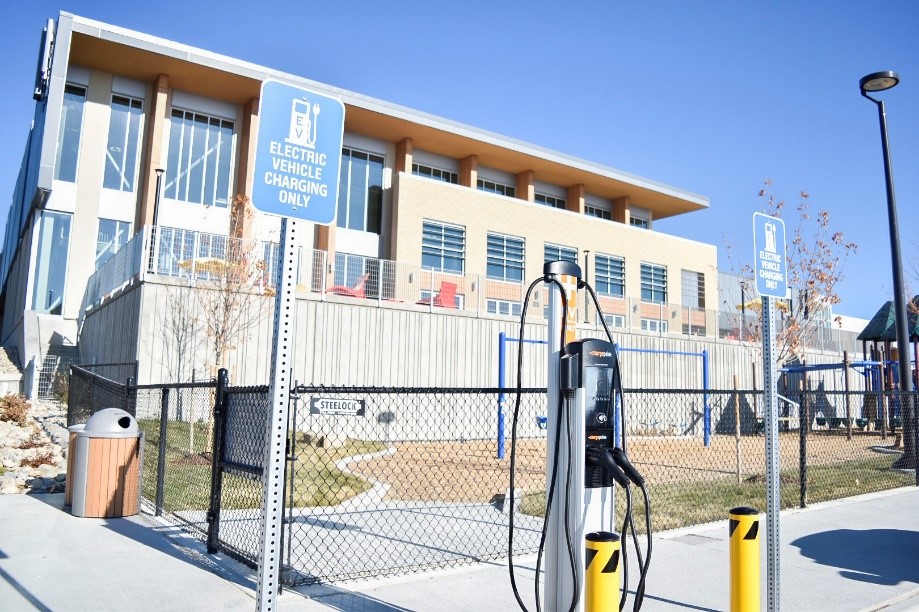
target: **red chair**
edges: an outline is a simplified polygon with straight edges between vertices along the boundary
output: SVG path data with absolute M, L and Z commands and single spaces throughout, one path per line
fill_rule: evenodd
M 365 285 L 371 273 L 367 273 L 361 276 L 353 287 L 343 286 L 333 286 L 326 290 L 326 293 L 335 293 L 333 294 L 359 298 L 366 298 Z
M 433 300 L 433 305 L 440 307 L 454 309 L 456 308 L 456 294 L 457 284 L 450 282 L 442 282 L 438 293 Z M 432 302 L 430 298 L 425 298 L 415 303 L 422 305 L 430 305 Z

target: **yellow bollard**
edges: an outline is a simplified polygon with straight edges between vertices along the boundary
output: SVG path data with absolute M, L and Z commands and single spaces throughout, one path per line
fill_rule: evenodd
M 730 612 L 760 612 L 760 587 L 761 581 L 760 570 L 759 511 L 748 507 L 738 507 L 731 510 L 729 514 L 730 582 Z
M 620 594 L 620 559 L 621 545 L 619 536 L 610 532 L 593 532 L 585 536 L 586 545 L 585 568 L 585 612 L 617 612 L 619 608 Z

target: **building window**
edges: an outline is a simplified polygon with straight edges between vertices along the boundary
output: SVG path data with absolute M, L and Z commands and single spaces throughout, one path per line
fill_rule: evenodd
M 422 266 L 428 268 L 461 274 L 464 272 L 465 242 L 465 227 L 449 225 L 433 221 L 424 220 L 423 224 L 422 247 Z
M 384 159 L 382 156 L 343 148 L 336 222 L 337 227 L 380 234 L 382 223 L 382 204 Z
M 681 273 L 682 298 L 682 305 L 686 307 L 705 308 L 705 281 L 704 274 L 692 271 L 682 270 Z
M 534 201 L 538 204 L 560 209 L 566 209 L 566 203 L 565 199 L 550 195 L 536 192 L 534 196 Z
M 131 224 L 129 222 L 100 218 L 97 233 L 97 245 L 95 261 L 95 268 L 97 269 L 109 259 L 125 245 L 129 241 Z
M 69 254 L 69 244 L 72 214 L 66 213 L 43 211 L 41 215 L 37 257 L 35 268 L 33 300 L 33 310 L 54 314 L 61 314 Z
M 585 205 L 585 215 L 589 216 L 603 219 L 607 220 L 611 220 L 611 212 L 607 210 L 593 206 L 589 205 Z
M 649 229 L 649 223 L 648 219 L 644 218 L 631 216 L 630 219 L 630 224 L 631 226 L 643 229 Z
M 600 254 L 595 255 L 595 288 L 598 294 L 606 296 L 621 298 L 624 297 L 624 259 Z
M 577 264 L 578 253 L 576 248 L 545 243 L 544 248 L 544 262 L 559 261 L 564 261 Z
M 505 196 L 510 197 L 515 197 L 515 187 L 483 179 L 477 179 L 477 188 L 480 190 Z
M 658 333 L 668 333 L 668 322 L 664 320 L 641 318 L 641 330 Z
M 625 318 L 623 315 L 615 314 L 604 314 L 604 319 L 609 327 L 621 328 L 625 328 Z
M 134 191 L 137 172 L 138 152 L 141 137 L 142 121 L 142 101 L 119 95 L 113 95 L 105 163 L 104 188 L 130 192 Z
M 518 316 L 521 314 L 521 306 L 520 302 L 494 299 L 487 299 L 486 302 L 487 313 L 492 314 Z
M 231 183 L 230 178 L 233 154 L 234 122 L 180 109 L 173 109 L 171 114 L 167 177 L 165 197 L 188 202 L 223 207 L 228 206 Z
M 524 240 L 520 238 L 498 234 L 488 233 L 487 238 L 487 278 L 512 282 L 522 282 L 524 266 Z
M 86 88 L 78 85 L 66 84 L 65 89 L 58 138 L 58 145 L 55 166 L 55 179 L 68 182 L 76 182 L 76 176 L 84 107 L 86 96 Z
M 667 303 L 667 269 L 663 266 L 643 262 L 641 265 L 641 298 L 643 302 L 662 303 Z
M 413 163 L 412 166 L 412 173 L 415 175 L 421 176 L 453 184 L 458 184 L 458 173 L 421 164 Z

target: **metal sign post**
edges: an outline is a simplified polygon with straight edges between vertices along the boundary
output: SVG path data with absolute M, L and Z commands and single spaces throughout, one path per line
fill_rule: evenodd
M 295 317 L 294 293 L 299 269 L 299 219 L 324 224 L 333 223 L 336 214 L 344 123 L 344 106 L 340 100 L 277 81 L 268 80 L 262 83 L 260 101 L 260 121 L 257 140 L 252 204 L 258 211 L 282 217 L 276 288 L 271 366 L 269 430 L 265 432 L 266 440 L 264 461 L 260 551 L 258 565 L 257 610 L 264 612 L 276 610 L 280 581 L 283 523 L 283 501 L 291 370 L 293 363 L 293 337 Z
M 780 607 L 780 593 L 779 582 L 780 572 L 779 535 L 780 499 L 778 409 L 776 385 L 776 362 L 774 352 L 775 339 L 773 298 L 785 298 L 788 292 L 784 221 L 759 213 L 753 215 L 754 235 L 754 265 L 756 288 L 762 300 L 764 395 L 765 422 L 766 482 L 767 505 L 766 514 L 767 568 L 767 611 L 776 612 Z M 801 422 L 799 426 L 804 427 L 805 423 Z

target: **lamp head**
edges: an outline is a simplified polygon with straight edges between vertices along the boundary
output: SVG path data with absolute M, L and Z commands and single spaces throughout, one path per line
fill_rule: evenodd
M 896 86 L 899 82 L 899 77 L 897 73 L 893 71 L 882 71 L 870 74 L 860 79 L 859 83 L 860 89 L 863 95 L 867 92 L 878 92 L 887 90 Z

